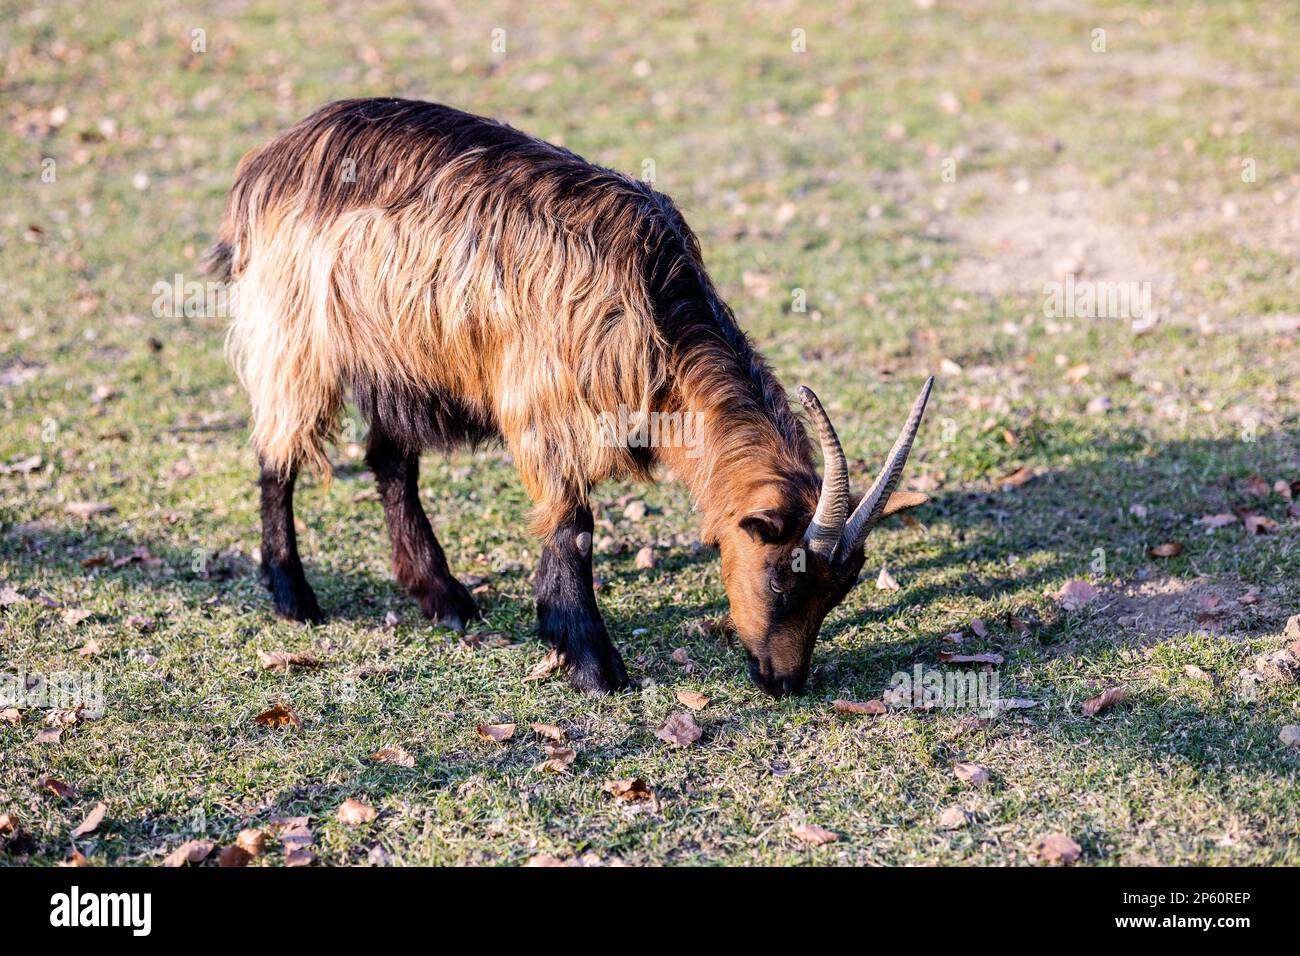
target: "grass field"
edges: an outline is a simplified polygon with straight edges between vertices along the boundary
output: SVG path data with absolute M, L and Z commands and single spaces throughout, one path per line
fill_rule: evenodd
M 154 865 L 188 839 L 230 845 L 239 831 L 305 815 L 318 863 L 522 863 L 536 857 L 635 864 L 1028 864 L 1041 837 L 1066 833 L 1092 864 L 1300 864 L 1300 751 L 1279 736 L 1300 721 L 1300 684 L 1256 662 L 1300 637 L 1282 630 L 1300 607 L 1300 526 L 1289 483 L 1299 479 L 1300 320 L 1300 9 L 1272 2 L 764 2 L 707 10 L 695 3 L 545 5 L 419 2 L 0 3 L 0 672 L 19 677 L 73 673 L 103 691 L 102 709 L 44 735 L 60 714 L 30 705 L 0 724 L 0 863 L 56 864 L 77 850 L 93 864 Z M 438 100 L 503 120 L 656 185 L 676 199 L 700 237 L 714 279 L 788 387 L 807 382 L 828 402 L 862 487 L 885 451 L 924 375 L 940 382 L 906 479 L 934 497 L 909 526 L 893 520 L 872 537 L 864 582 L 827 621 L 806 695 L 773 702 L 746 681 L 741 651 L 699 624 L 726 611 L 715 555 L 700 547 L 688 496 L 679 485 L 599 489 L 597 597 L 639 688 L 608 699 L 579 698 L 562 679 L 522 682 L 544 651 L 533 632 L 528 501 L 500 448 L 423 460 L 422 495 L 456 573 L 476 579 L 486 620 L 469 639 L 428 626 L 391 580 L 382 515 L 355 441 L 338 447 L 333 484 L 306 483 L 297 500 L 303 558 L 330 620 L 310 629 L 275 620 L 255 575 L 258 517 L 245 402 L 224 359 L 222 315 L 155 315 L 156 283 L 196 281 L 239 156 L 328 100 L 390 93 Z M 969 710 L 894 708 L 885 716 L 839 716 L 832 700 L 879 698 L 892 677 L 954 650 L 998 653 L 1000 694 L 1037 703 L 981 720 Z M 1149 283 L 1152 307 L 1139 317 L 1048 315 L 1049 282 Z M 682 708 L 677 691 L 707 695 L 695 746 L 671 748 L 653 733 Z M 577 756 L 563 774 L 533 769 L 547 756 L 531 722 L 561 726 Z M 258 650 L 312 654 L 326 666 L 284 673 L 261 668 Z M 656 800 L 617 801 L 601 785 L 639 776 Z M 1081 578 L 1100 594 L 1072 611 L 1050 595 Z M 302 727 L 263 727 L 253 718 L 278 702 L 297 713 Z M 344 825 L 335 811 L 349 797 L 374 806 L 374 821 Z M 1091 717 L 1081 703 L 1122 684 L 1128 699 Z M 272 837 L 256 865 L 282 865 L 292 843 Z M 516 723 L 504 744 L 481 739 L 477 725 Z M 92 834 L 70 835 L 98 801 L 106 817 Z M 371 760 L 381 747 L 403 747 L 411 767 Z M 821 846 L 797 838 L 803 823 L 839 836 Z M 987 768 L 984 784 L 958 779 L 957 761 Z M 1198 519 L 1221 513 L 1236 519 L 1212 532 Z M 649 545 L 658 562 L 639 571 L 633 555 Z M 623 515 L 631 499 L 650 506 L 642 520 Z M 1184 546 L 1175 558 L 1148 555 L 1166 542 Z M 901 587 L 874 587 L 884 565 Z M 70 503 L 107 505 L 83 518 Z

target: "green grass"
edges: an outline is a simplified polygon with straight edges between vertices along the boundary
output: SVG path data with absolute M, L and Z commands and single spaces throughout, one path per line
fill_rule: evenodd
M 97 800 L 109 805 L 106 824 L 76 845 L 96 864 L 152 864 L 188 837 L 230 843 L 240 828 L 307 813 L 322 863 L 363 862 L 377 845 L 396 863 L 519 863 L 539 853 L 634 863 L 1030 863 L 1033 840 L 1055 830 L 1074 836 L 1087 864 L 1297 864 L 1300 754 L 1277 739 L 1300 715 L 1298 686 L 1270 681 L 1245 694 L 1238 679 L 1300 608 L 1300 527 L 1279 495 L 1255 500 L 1239 487 L 1250 476 L 1297 479 L 1297 256 L 1292 234 L 1300 190 L 1297 12 L 1273 3 L 874 3 L 711 10 L 687 2 L 527 9 L 516 5 L 214 3 L 21 4 L 0 0 L 0 173 L 0 463 L 41 456 L 35 471 L 0 475 L 0 580 L 24 598 L 0 611 L 0 672 L 89 672 L 104 681 L 105 713 L 39 745 L 40 709 L 0 728 L 0 803 L 27 835 L 0 851 L 0 862 L 56 863 L 70 853 L 69 833 Z M 893 523 L 874 536 L 865 581 L 828 620 L 807 695 L 774 703 L 747 683 L 739 650 L 691 625 L 726 611 L 715 556 L 699 547 L 689 500 L 680 486 L 601 488 L 600 603 L 640 689 L 602 701 L 577 697 L 563 681 L 520 682 L 544 650 L 533 637 L 527 500 L 501 450 L 424 459 L 423 497 L 456 572 L 486 578 L 484 639 L 472 647 L 428 626 L 390 580 L 383 520 L 355 451 L 340 447 L 335 483 L 303 487 L 298 508 L 304 559 L 330 621 L 310 630 L 274 620 L 254 574 L 258 524 L 244 401 L 223 358 L 221 317 L 154 318 L 154 283 L 196 275 L 240 154 L 332 98 L 389 93 L 436 99 L 500 118 L 637 176 L 646 160 L 698 232 L 715 280 L 788 386 L 807 381 L 828 401 L 861 483 L 887 446 L 921 377 L 950 360 L 908 472 L 939 484 L 915 528 Z M 981 241 L 1019 216 L 1013 235 L 1051 236 L 1044 261 L 1074 254 L 1059 237 L 1076 227 L 1112 277 L 1173 276 L 1156 329 L 1138 336 L 1126 321 L 1046 319 L 1042 288 L 1053 276 Z M 895 672 L 936 663 L 943 636 L 979 616 L 989 628 L 973 649 L 1002 651 L 1001 692 L 1040 703 L 976 725 L 968 712 L 901 710 L 882 718 L 835 716 L 832 699 L 878 697 Z M 1124 622 L 1118 595 L 1143 585 L 1261 594 L 1215 636 L 1192 624 L 1159 625 L 1173 605 L 1159 592 L 1144 599 L 1142 626 Z M 677 689 L 707 694 L 697 746 L 671 750 L 652 734 L 679 706 Z M 531 721 L 563 725 L 579 753 L 568 775 L 541 774 Z M 1242 505 L 1275 518 L 1278 533 L 1248 539 L 1238 525 L 1207 536 L 1194 519 Z M 1069 188 L 1086 190 L 1083 217 L 1054 233 L 1031 203 Z M 313 652 L 328 666 L 287 676 L 259 669 L 256 650 Z M 657 811 L 615 803 L 600 784 L 639 775 L 658 793 Z M 1069 614 L 1044 595 L 1081 576 L 1103 587 L 1103 599 Z M 1080 715 L 1082 700 L 1124 682 L 1130 699 L 1094 719 Z M 277 701 L 296 709 L 302 730 L 261 728 L 252 718 Z M 333 814 L 347 796 L 375 804 L 378 821 L 347 828 Z M 790 830 L 805 820 L 838 832 L 839 842 L 809 849 Z M 992 783 L 975 789 L 953 777 L 957 759 L 988 766 Z M 1002 261 L 1014 282 L 996 291 L 965 267 Z M 642 523 L 623 521 L 617 499 L 641 494 L 654 508 Z M 65 513 L 68 501 L 105 501 L 115 512 L 86 520 Z M 477 723 L 519 723 L 506 745 L 479 740 Z M 415 755 L 409 770 L 368 759 L 389 744 Z M 37 781 L 52 774 L 79 789 L 70 801 L 42 792 Z M 1155 562 L 1146 549 L 1168 539 L 1186 543 L 1182 557 Z M 1023 464 L 1039 476 L 1012 492 L 995 481 Z M 954 804 L 970 811 L 967 827 L 944 831 L 937 818 Z M 1022 635 L 1005 618 L 1028 608 L 1042 625 Z M 660 564 L 638 572 L 632 555 L 653 543 Z M 881 563 L 899 579 L 898 593 L 872 587 Z M 143 545 L 160 563 L 111 564 Z M 940 180 L 941 159 L 956 155 L 957 182 Z M 1257 181 L 1241 181 L 1240 158 L 1257 159 Z M 1095 27 L 1107 29 L 1107 52 L 1088 49 Z M 791 52 L 791 30 L 806 30 L 807 53 Z M 206 29 L 206 53 L 190 53 L 193 29 Z M 808 312 L 791 312 L 793 289 L 806 290 Z M 493 29 L 506 30 L 506 53 L 491 52 Z M 1218 677 L 1212 684 L 1187 676 L 1189 663 Z M 61 608 L 94 612 L 69 626 Z

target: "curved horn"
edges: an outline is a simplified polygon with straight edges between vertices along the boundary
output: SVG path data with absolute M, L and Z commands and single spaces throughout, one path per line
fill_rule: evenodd
M 849 554 L 861 547 L 868 534 L 880 520 L 886 505 L 899 480 L 921 421 L 934 381 L 933 375 L 926 380 L 905 424 L 872 486 L 844 525 L 842 537 L 839 543 L 839 553 Z
M 815 393 L 806 386 L 799 386 L 798 396 L 816 427 L 823 457 L 824 472 L 821 491 L 814 516 L 803 537 L 810 549 L 828 561 L 832 559 L 837 544 L 840 540 L 849 505 L 849 491 L 847 462 L 835 429 Z

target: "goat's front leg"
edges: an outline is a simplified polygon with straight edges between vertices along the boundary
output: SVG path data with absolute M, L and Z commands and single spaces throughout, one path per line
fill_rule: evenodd
M 582 692 L 597 694 L 609 693 L 627 687 L 628 677 L 622 659 L 610 640 L 596 603 L 593 586 L 592 555 L 593 518 L 589 509 L 583 505 L 574 508 L 546 540 L 538 567 L 535 586 L 540 636 L 562 655 L 571 683 Z
M 286 473 L 263 465 L 260 478 L 262 531 L 261 560 L 261 580 L 272 595 L 276 612 L 281 616 L 295 621 L 319 622 L 324 619 L 315 596 L 305 577 L 297 545 L 293 509 L 293 495 L 297 471 L 294 467 Z

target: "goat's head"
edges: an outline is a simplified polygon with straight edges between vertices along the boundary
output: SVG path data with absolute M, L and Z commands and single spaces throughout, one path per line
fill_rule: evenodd
M 825 462 L 821 488 L 810 522 L 806 505 L 791 509 L 788 498 L 776 493 L 770 503 L 760 501 L 721 537 L 722 571 L 731 609 L 730 622 L 746 651 L 751 678 L 758 687 L 775 696 L 801 692 L 809 671 L 813 647 L 825 616 L 851 591 L 865 562 L 865 538 L 886 515 L 926 502 L 926 496 L 915 493 L 894 494 L 934 383 L 932 378 L 925 383 L 900 434 L 870 489 L 856 502 L 849 489 L 847 461 L 831 421 L 813 391 L 801 386 L 798 394 L 816 429 Z

